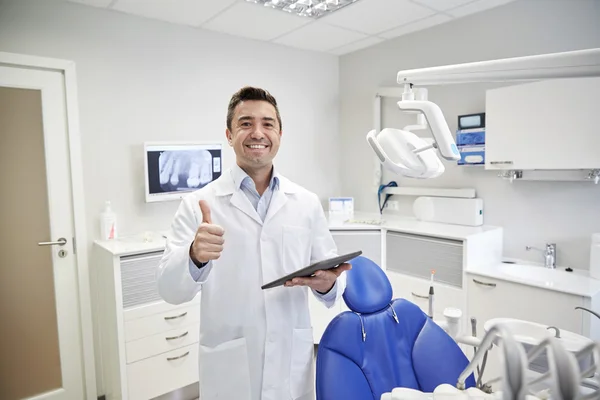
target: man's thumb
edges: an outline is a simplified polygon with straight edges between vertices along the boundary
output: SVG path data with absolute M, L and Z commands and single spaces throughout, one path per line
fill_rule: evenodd
M 202 222 L 205 223 L 212 224 L 210 207 L 209 207 L 208 203 L 204 200 L 200 200 L 199 203 L 202 215 Z

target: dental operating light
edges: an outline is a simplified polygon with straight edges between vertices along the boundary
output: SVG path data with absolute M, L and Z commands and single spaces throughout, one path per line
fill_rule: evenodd
M 460 64 L 399 71 L 397 75 L 397 83 L 403 85 L 404 89 L 402 100 L 397 103 L 400 110 L 413 113 L 422 113 L 431 131 L 432 139 L 423 139 L 406 129 L 393 129 L 371 130 L 367 135 L 367 141 L 375 153 L 383 167 L 402 176 L 425 179 L 437 177 L 444 172 L 444 167 L 438 155 L 449 161 L 456 161 L 461 158 L 454 139 L 441 110 L 436 104 L 425 99 L 415 100 L 415 86 L 487 82 L 531 81 L 538 80 L 600 76 L 600 48 L 583 50 Z

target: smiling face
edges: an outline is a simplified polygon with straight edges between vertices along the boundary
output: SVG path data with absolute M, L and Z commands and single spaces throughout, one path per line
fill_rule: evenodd
M 231 122 L 231 128 L 226 129 L 226 135 L 230 144 L 235 151 L 237 164 L 248 172 L 271 168 L 272 162 L 278 151 L 282 132 L 279 124 L 275 107 L 266 101 L 258 100 L 246 100 L 239 103 L 235 108 Z

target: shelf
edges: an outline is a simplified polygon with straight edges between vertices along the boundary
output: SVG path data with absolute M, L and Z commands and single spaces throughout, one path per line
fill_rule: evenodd
M 459 198 L 476 198 L 476 190 L 473 188 L 443 188 L 421 187 L 389 187 L 384 189 L 384 193 L 393 195 L 416 196 L 448 197 Z

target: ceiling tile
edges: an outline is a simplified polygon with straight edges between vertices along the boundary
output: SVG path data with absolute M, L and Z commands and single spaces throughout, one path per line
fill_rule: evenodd
M 412 22 L 403 26 L 381 33 L 378 36 L 388 39 L 394 38 L 403 35 L 421 30 L 440 24 L 450 21 L 452 18 L 448 16 L 441 14 L 435 14 L 435 15 L 425 18 L 415 22 Z
M 346 54 L 362 49 L 375 45 L 384 41 L 385 40 L 377 37 L 369 37 L 366 39 L 360 40 L 356 42 L 336 48 L 328 52 L 337 55 L 342 55 Z
M 406 0 L 360 0 L 320 19 L 327 23 L 341 27 L 369 34 L 376 34 L 407 23 L 413 21 L 421 19 L 435 12 L 430 9 Z
M 167 1 L 161 0 L 117 0 L 111 8 L 118 11 L 141 16 L 184 25 L 198 26 L 236 2 L 236 0 L 171 0 Z
M 271 40 L 313 21 L 312 19 L 298 16 L 253 3 L 239 2 L 202 26 L 202 28 L 254 39 L 263 40 Z
M 410 0 L 412 1 L 429 7 L 435 10 L 439 11 L 443 11 L 467 4 L 477 0 Z
M 472 14 L 487 10 L 513 1 L 515 0 L 478 0 L 467 4 L 447 11 L 447 13 L 455 17 L 461 17 Z
M 325 51 L 369 37 L 367 35 L 337 27 L 329 25 L 321 21 L 317 21 L 313 23 L 300 28 L 273 41 L 277 43 L 294 47 L 319 51 Z
M 109 6 L 112 2 L 114 0 L 68 0 L 69 2 L 82 4 L 90 6 L 105 8 Z

